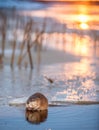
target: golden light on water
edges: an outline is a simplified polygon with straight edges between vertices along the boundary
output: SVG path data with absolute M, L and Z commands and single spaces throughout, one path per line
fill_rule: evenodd
M 86 44 L 82 44 L 79 42 L 78 42 L 75 47 L 75 52 L 78 56 L 80 54 L 81 55 L 85 55 L 86 56 L 88 52 L 88 48 Z
M 78 26 L 82 29 L 88 29 L 89 27 L 87 23 L 82 23 Z
M 87 46 L 85 45 L 83 45 L 81 49 L 81 51 L 83 54 L 87 54 L 88 50 Z
M 84 23 L 89 21 L 89 19 L 88 15 L 81 14 L 79 15 L 78 16 L 78 21 L 82 23 L 83 22 Z
M 93 79 L 95 78 L 95 74 L 90 66 L 88 62 L 88 60 L 84 61 L 83 61 L 79 63 L 75 63 L 72 65 L 69 64 L 69 67 L 67 67 L 66 63 L 63 67 L 64 73 L 63 78 L 63 80 L 65 76 L 66 80 L 66 83 L 68 87 L 67 88 L 57 92 L 55 96 L 58 98 L 61 96 L 64 99 L 62 100 L 69 101 L 87 101 L 92 100 L 93 97 L 91 96 L 95 96 L 95 92 L 92 90 L 96 89 L 93 87 L 95 87 Z M 80 84 L 77 85 L 78 81 Z
M 91 51 L 89 47 L 89 44 L 88 44 L 90 41 L 90 37 L 89 39 L 87 36 L 85 37 L 80 38 L 82 37 L 78 37 L 77 36 L 75 45 L 74 50 L 74 54 L 77 55 L 84 56 L 88 56 L 90 54 L 91 56 L 90 51 Z
M 78 16 L 78 22 L 80 22 L 79 27 L 81 29 L 89 29 L 88 23 L 90 19 L 88 15 L 84 15 L 84 13 L 82 16 L 82 14 Z
M 90 16 L 88 14 L 88 10 L 87 6 L 80 6 L 79 11 L 79 15 L 77 17 L 77 21 L 80 23 L 79 26 L 80 29 L 89 29 L 88 23 L 90 20 Z
M 78 9 L 81 14 L 86 14 L 87 11 L 88 13 L 88 6 L 86 5 L 81 5 L 77 7 L 79 8 Z
M 97 6 L 93 5 L 79 5 L 81 4 L 74 6 L 76 5 L 67 5 L 69 6 L 64 5 L 60 6 L 60 4 L 55 4 L 52 6 L 48 7 L 48 8 L 46 11 L 42 9 L 42 10 L 25 11 L 21 11 L 20 14 L 33 17 L 37 17 L 41 19 L 41 18 L 50 17 L 52 20 L 46 22 L 49 22 L 46 24 L 48 27 L 48 31 L 50 27 L 51 29 L 52 27 L 54 22 L 56 21 L 62 25 L 62 28 L 59 26 L 57 26 L 58 24 L 56 24 L 55 28 L 55 32 L 56 31 L 58 27 L 59 27 L 59 30 L 60 32 L 49 34 L 47 34 L 49 38 L 48 38 L 51 43 L 51 44 L 48 45 L 49 47 L 56 48 L 59 50 L 63 50 L 67 52 L 71 53 L 75 55 L 89 56 L 89 55 L 93 56 L 91 55 L 93 54 L 88 52 L 93 52 L 91 48 L 88 46 L 90 42 L 90 40 L 89 39 L 85 37 L 81 38 L 81 36 L 77 34 L 73 34 L 72 31 L 73 29 L 76 33 L 76 28 L 77 30 L 77 31 L 81 32 L 81 35 L 82 35 L 89 30 L 94 29 L 98 30 L 99 28 L 98 24 L 99 18 L 97 17 L 98 11 L 98 10 Z M 63 25 L 65 24 L 66 26 L 66 30 L 65 36 L 62 32 L 61 34 L 61 31 L 64 31 Z M 70 32 L 71 30 L 71 33 L 68 33 L 68 31 Z M 47 43 L 45 39 L 45 44 Z M 54 18 L 56 20 L 54 21 L 53 20 Z M 39 22 L 43 23 L 40 21 L 39 21 Z M 81 40 L 84 39 L 86 40 Z M 51 28 L 50 26 L 51 24 Z M 54 30 L 53 28 L 52 30 Z M 95 23 L 97 24 L 94 24 Z M 54 44 L 55 43 L 57 44 Z

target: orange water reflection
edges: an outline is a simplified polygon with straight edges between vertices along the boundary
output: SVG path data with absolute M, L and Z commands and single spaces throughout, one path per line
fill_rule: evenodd
M 62 70 L 65 70 L 63 71 L 64 75 L 63 73 L 61 77 L 63 79 L 60 79 L 66 81 L 66 85 L 64 86 L 66 86 L 62 91 L 62 89 L 61 87 L 61 91 L 58 91 L 55 96 L 53 100 L 60 100 L 60 98 L 64 98 L 64 101 L 92 101 L 97 99 L 95 99 L 96 95 L 96 87 L 94 81 L 95 77 L 96 79 L 95 73 L 92 69 L 88 62 L 83 62 L 79 63 L 69 64 L 69 67 L 68 65 L 64 65 Z
M 87 15 L 82 14 L 78 15 L 78 18 L 77 18 L 79 22 L 85 23 L 89 21 L 89 16 Z
M 81 23 L 80 26 L 81 29 L 88 29 L 89 27 L 87 23 Z
M 46 28 L 48 28 L 45 30 L 50 30 L 50 33 L 44 34 L 44 38 L 46 38 L 43 40 L 44 44 L 44 46 L 46 41 L 46 45 L 51 47 L 55 49 L 63 50 L 67 52 L 71 53 L 75 55 L 86 56 L 92 56 L 94 52 L 96 46 L 98 46 L 99 40 L 99 34 L 97 33 L 92 32 L 91 30 L 95 30 L 95 31 L 99 30 L 99 11 L 98 6 L 94 5 L 65 5 L 55 4 L 51 6 L 50 6 L 45 10 L 46 9 L 36 10 L 27 10 L 19 12 L 20 15 L 24 15 L 27 16 L 40 18 L 40 21 L 39 19 L 37 24 L 35 21 L 35 26 L 37 26 L 38 31 L 39 29 L 39 28 L 38 24 L 42 25 L 41 24 L 43 20 L 41 20 L 42 19 L 46 17 L 50 17 L 51 18 L 47 20 Z M 89 31 L 92 34 L 90 35 L 85 33 Z M 63 25 L 66 25 L 64 29 Z M 99 46 L 98 49 L 95 51 L 98 52 Z M 53 23 L 53 19 L 52 21 L 53 18 L 55 23 Z M 56 30 L 60 30 L 59 32 Z M 43 31 L 45 31 L 44 29 Z
M 93 46 L 93 42 L 92 42 L 90 37 L 88 36 L 81 36 L 74 33 L 70 34 L 65 34 L 59 33 L 61 34 L 57 33 L 53 33 L 50 35 L 50 39 L 48 40 L 47 38 L 47 42 L 51 43 L 46 46 L 50 46 L 48 47 L 52 48 L 64 51 L 70 53 L 74 54 L 72 55 L 83 56 L 93 56 L 95 52 L 95 49 Z M 49 34 L 47 34 L 48 36 L 49 38 Z M 96 50 L 98 50 L 98 46 L 97 48 Z
M 99 17 L 97 15 L 99 14 L 98 7 L 99 6 L 91 5 L 65 5 L 55 4 L 51 6 L 50 6 L 45 10 L 41 9 L 43 10 L 29 11 L 21 11 L 20 14 L 28 16 L 45 17 L 51 17 L 56 19 L 61 22 L 63 22 L 63 21 L 67 24 L 72 24 L 76 23 L 74 24 L 81 23 L 88 23 L 88 22 L 90 23 L 97 22 L 99 21 Z M 51 22 L 50 20 L 49 22 Z
M 90 19 L 88 15 L 81 14 L 77 16 L 79 17 L 77 19 L 79 23 L 80 21 L 79 27 L 82 29 L 89 29 L 89 27 L 88 23 Z

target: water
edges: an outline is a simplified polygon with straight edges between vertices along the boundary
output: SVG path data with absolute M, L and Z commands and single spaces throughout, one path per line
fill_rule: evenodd
M 23 67 L 21 70 L 18 68 L 14 68 L 13 70 L 8 66 L 3 67 L 5 68 L 0 68 L 0 129 L 7 130 L 11 129 L 11 128 L 16 130 L 19 129 L 28 129 L 32 130 L 33 128 L 35 129 L 42 130 L 40 129 L 49 130 L 58 130 L 71 129 L 69 130 L 79 129 L 84 130 L 82 129 L 98 130 L 99 126 L 99 116 L 98 118 L 99 104 L 99 65 L 96 61 L 92 61 L 83 59 L 81 62 L 75 62 L 62 64 L 58 64 L 46 66 L 42 66 L 39 71 L 35 68 L 32 72 L 29 68 L 26 71 Z M 26 112 L 24 106 L 21 106 L 21 102 L 22 104 L 24 97 L 26 101 L 27 96 L 28 97 L 32 94 L 38 91 L 42 93 L 48 98 L 49 102 L 50 103 L 58 106 L 49 107 L 47 113 L 40 114 L 39 112 Z M 49 83 L 49 81 L 44 77 L 46 76 L 51 79 L 55 82 L 53 84 Z M 9 106 L 9 102 L 11 102 L 13 106 Z M 15 100 L 12 99 L 17 99 Z
M 50 3 L 45 3 L 11 0 L 0 0 L 0 8 L 5 8 L 3 9 L 5 16 L 7 16 L 7 26 L 5 30 L 6 34 L 6 41 L 3 37 L 4 32 L 0 34 L 0 44 L 4 39 L 6 42 L 5 49 L 4 54 L 5 52 L 4 62 L 5 64 L 2 68 L 0 65 L 0 130 L 7 130 L 11 129 L 18 130 L 26 129 L 51 130 L 58 130 L 71 129 L 69 130 L 79 129 L 84 130 L 82 129 L 99 130 L 99 119 L 98 115 L 99 107 L 99 47 L 99 9 L 98 5 L 94 4 L 91 5 L 87 4 L 76 4 Z M 42 41 L 43 49 L 42 53 L 46 54 L 47 49 L 53 49 L 57 50 L 64 51 L 64 60 L 66 57 L 68 62 L 64 63 L 56 63 L 56 59 L 58 58 L 59 54 L 54 61 L 55 64 L 47 65 L 42 66 L 41 63 L 39 70 L 35 67 L 32 71 L 29 67 L 26 69 L 22 66 L 20 70 L 16 65 L 12 69 L 8 66 L 11 59 L 12 51 L 12 41 L 16 40 L 17 42 L 15 54 L 16 58 L 14 59 L 17 65 L 17 60 L 20 53 L 20 45 L 22 42 L 24 34 L 24 29 L 26 24 L 31 17 L 34 23 L 33 29 L 31 35 L 33 40 L 35 39 L 36 31 L 42 31 L 42 24 L 44 33 L 40 36 L 44 38 Z M 48 111 L 44 113 L 26 112 L 24 106 L 21 106 L 22 103 L 25 103 L 26 99 L 35 92 L 40 92 L 44 94 L 48 99 L 50 104 L 55 106 L 49 106 Z M 0 17 L 0 27 L 1 29 L 6 21 L 2 22 L 2 17 Z M 54 81 L 51 84 L 44 76 Z M 16 12 L 11 11 L 12 7 L 16 8 Z M 14 13 L 18 14 L 18 17 L 14 18 L 13 15 Z M 77 58 L 78 55 L 79 60 L 73 60 L 74 57 Z M 33 122 L 39 121 L 38 125 Z M 17 39 L 15 36 L 15 32 L 17 32 Z M 0 48 L 0 53 L 2 53 L 2 48 Z M 49 61 L 50 52 L 47 60 Z M 26 51 L 26 46 L 25 48 L 22 52 Z M 45 28 L 44 21 L 46 24 L 46 30 Z M 17 21 L 19 22 L 17 27 Z M 9 106 L 9 102 L 12 106 Z M 52 58 L 55 56 L 54 53 Z M 43 122 L 40 121 L 43 119 Z M 2 13 L 2 9 L 0 10 Z M 10 15 L 12 12 L 12 16 Z M 34 48 L 30 49 L 33 50 Z M 34 53 L 33 56 L 34 59 Z M 60 58 L 63 59 L 63 57 Z
M 47 66 L 41 67 L 39 73 L 36 69 L 32 71 L 28 70 L 30 69 L 25 70 L 24 68 L 20 70 L 20 69 L 17 68 L 13 70 L 8 67 L 7 66 L 2 69 L 0 69 L 0 103 L 1 105 L 6 104 L 8 104 L 9 100 L 17 98 L 29 97 L 32 94 L 36 92 L 40 92 L 44 94 L 49 100 L 49 102 L 52 101 L 57 104 L 58 103 L 63 104 L 68 102 L 71 103 L 79 103 L 82 101 L 83 104 L 85 101 L 93 103 L 99 103 L 99 81 L 98 83 L 99 77 L 98 66 L 99 64 L 94 63 L 96 62 L 91 62 L 91 63 L 85 60 L 84 61 L 64 64 L 58 64 Z M 54 81 L 51 83 L 44 77 L 46 76 Z
M 77 101 L 94 101 L 98 102 L 99 94 L 99 87 L 98 89 L 99 81 L 98 83 L 99 75 L 98 69 L 99 47 L 99 38 L 98 40 L 99 32 L 99 22 L 98 15 L 99 17 L 98 5 L 94 4 L 93 5 L 89 4 L 77 4 L 75 7 L 75 4 L 59 3 L 48 3 L 40 2 L 42 3 L 37 2 L 19 1 L 8 0 L 6 1 L 0 1 L 0 7 L 6 9 L 5 14 L 11 11 L 10 9 L 13 7 L 16 7 L 16 14 L 18 14 L 20 18 L 18 27 L 16 26 L 18 21 L 9 15 L 7 22 L 6 35 L 6 44 L 7 48 L 5 50 L 6 57 L 10 60 L 12 47 L 11 43 L 15 37 L 14 33 L 15 29 L 17 33 L 17 42 L 16 55 L 18 58 L 20 47 L 24 34 L 24 30 L 23 23 L 27 22 L 29 18 L 32 18 L 34 23 L 33 27 L 40 31 L 44 23 L 44 19 L 47 17 L 46 23 L 42 29 L 46 28 L 43 35 L 42 45 L 45 47 L 51 48 L 63 51 L 71 54 L 74 56 L 80 56 L 86 59 L 76 63 L 77 62 L 56 65 L 48 66 L 40 68 L 39 75 L 36 69 L 33 70 L 33 72 L 29 72 L 29 70 L 18 70 L 17 68 L 12 71 L 9 67 L 5 67 L 2 69 L 0 69 L 0 90 L 1 102 L 3 99 L 8 100 L 8 98 L 25 97 L 30 95 L 35 92 L 40 91 L 45 94 L 51 101 L 65 101 L 63 102 L 70 101 L 72 102 Z M 47 75 L 47 77 L 51 78 L 56 81 L 52 84 L 49 83 L 43 75 Z M 32 40 L 35 39 L 35 33 L 34 29 L 31 34 Z M 21 17 L 25 20 L 22 21 Z M 23 52 L 27 50 L 25 48 Z M 2 49 L 0 51 L 2 54 Z M 2 35 L 0 39 L 2 39 Z
M 64 108 L 56 107 L 49 108 L 49 110 L 46 121 L 37 125 L 35 125 L 31 123 L 26 121 L 25 115 L 23 109 L 21 109 L 3 108 L 2 113 L 5 113 L 6 117 L 5 115 L 6 118 L 2 117 L 1 112 L 0 115 L 0 128 L 4 130 L 8 130 L 12 128 L 13 129 L 15 130 L 20 129 L 18 130 L 25 129 L 23 130 L 31 129 L 29 130 L 35 129 L 42 130 L 40 129 L 47 130 L 58 130 L 63 129 L 61 130 L 68 129 L 72 130 L 77 129 L 79 129 L 84 130 L 82 129 L 98 130 L 99 127 L 98 120 L 99 119 L 97 114 L 99 109 L 99 108 L 98 104 L 97 106 L 91 105 L 93 106 L 83 106 L 63 107 Z M 13 112 L 15 116 L 13 117 L 12 118 L 12 114 Z M 9 112 L 9 111 L 11 111 L 10 115 Z
M 8 51 L 8 48 L 12 49 L 12 42 L 15 38 L 14 34 L 16 30 L 17 40 L 17 45 L 16 49 L 19 49 L 23 39 L 24 35 L 24 29 L 26 24 L 31 17 L 33 21 L 33 27 L 31 36 L 31 40 L 34 41 L 37 30 L 39 33 L 43 28 L 42 41 L 42 45 L 52 49 L 52 48 L 60 50 L 71 53 L 74 55 L 87 56 L 93 56 L 99 57 L 99 16 L 98 4 L 91 4 L 85 3 L 87 4 L 81 4 L 77 3 L 75 7 L 75 4 L 59 3 L 32 2 L 24 1 L 25 2 L 21 1 L 8 0 L 6 1 L 0 1 L 0 7 L 6 9 L 5 13 L 7 16 L 6 40 L 7 41 L 6 46 Z M 10 14 L 12 7 L 16 7 L 16 12 L 14 13 L 19 15 L 19 17 L 17 18 L 13 18 L 14 9 L 13 11 L 12 9 L 12 18 Z M 1 21 L 0 23 L 0 27 L 2 27 L 2 23 Z M 0 35 L 0 40 L 2 39 L 2 35 Z M 2 22 L 2 17 L 1 16 L 1 20 Z M 1 48 L 0 52 L 2 52 Z M 17 24 L 18 21 L 18 26 Z M 44 24 L 45 21 L 45 26 Z

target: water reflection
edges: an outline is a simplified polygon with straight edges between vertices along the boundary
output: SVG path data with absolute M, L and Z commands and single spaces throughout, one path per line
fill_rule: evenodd
M 66 52 L 72 53 L 73 55 L 84 56 L 96 55 L 96 57 L 99 57 L 98 53 L 97 53 L 99 48 L 98 43 L 99 45 L 99 31 L 98 33 L 99 28 L 98 21 L 99 23 L 98 14 L 99 16 L 98 6 L 94 5 L 83 5 L 77 4 L 77 8 L 75 5 L 63 5 L 56 4 L 52 4 L 48 6 L 46 12 L 44 9 L 46 8 L 39 10 L 12 10 L 2 10 L 1 8 L 0 12 L 2 15 L 2 17 L 0 17 L 1 21 L 5 21 L 4 22 L 0 22 L 1 32 L 0 42 L 2 43 L 0 51 L 2 54 L 8 50 L 6 49 L 10 50 L 11 55 L 9 54 L 10 59 L 11 63 L 10 63 L 12 67 L 17 58 L 18 66 L 19 64 L 19 60 L 21 63 L 22 59 L 24 63 L 23 63 L 26 68 L 27 66 L 27 60 L 24 60 L 27 53 L 32 55 L 30 49 L 28 49 L 26 45 L 28 41 L 29 46 L 35 50 L 36 47 L 38 52 L 37 54 L 38 56 L 38 64 L 41 63 L 40 52 L 45 46 L 65 51 Z M 30 25 L 31 31 L 29 32 L 27 28 Z M 29 63 L 33 63 L 31 59 Z M 18 56 L 17 53 L 17 49 L 18 51 Z M 6 53 L 7 57 L 9 56 Z M 5 49 L 6 51 L 4 51 L 4 47 Z M 6 63 L 6 59 L 4 62 Z M 32 24 L 29 23 L 31 23 L 32 20 Z
M 90 21 L 90 17 L 92 17 L 88 15 L 87 12 L 84 11 L 84 13 L 79 14 L 76 19 L 76 20 L 79 24 L 79 28 L 82 29 L 90 29 L 90 26 L 88 24 Z
M 76 55 L 87 56 L 89 55 L 89 53 L 91 50 L 88 43 L 90 40 L 88 37 L 77 37 L 76 40 L 75 49 L 74 47 L 74 52 Z M 90 56 L 91 56 L 91 55 L 90 54 Z
M 98 102 L 99 100 L 99 92 L 98 94 L 99 87 L 98 89 L 99 83 L 98 81 L 99 77 L 98 68 L 95 66 L 98 64 L 93 64 L 93 61 L 92 63 L 88 60 L 84 60 L 86 61 L 82 61 L 79 63 L 72 63 L 57 65 L 47 66 L 41 69 L 40 70 L 39 75 L 36 74 L 36 71 L 33 71 L 32 76 L 33 77 L 29 78 L 30 74 L 29 75 L 30 70 L 27 69 L 27 71 L 23 69 L 22 68 L 19 72 L 16 68 L 16 70 L 14 70 L 14 77 L 12 76 L 13 74 L 9 68 L 5 68 L 5 73 L 4 70 L 0 70 L 0 95 L 2 99 L 1 104 L 5 104 L 10 100 L 8 99 L 15 98 L 20 97 L 20 98 L 24 97 L 28 97 L 32 94 L 36 92 L 40 92 L 44 94 L 48 99 L 50 101 L 62 101 L 66 102 L 71 101 L 69 102 L 86 101 L 94 101 Z M 45 79 L 45 74 L 49 79 L 53 79 L 55 81 L 51 84 L 48 80 Z
M 1 20 L 5 22 L 0 22 L 1 33 L 0 38 L 0 42 L 3 43 L 6 43 L 7 48 L 5 50 L 9 48 L 10 54 L 6 54 L 5 64 L 8 64 L 8 60 L 11 56 L 14 45 L 16 42 L 16 50 L 18 50 L 18 54 L 14 55 L 16 64 L 21 55 L 23 63 L 22 65 L 28 61 L 27 54 L 30 55 L 30 49 L 27 48 L 27 43 L 30 45 L 33 58 L 33 61 L 38 55 L 38 64 L 41 60 L 40 57 L 41 51 L 43 52 L 45 47 L 47 48 L 51 48 L 66 51 L 66 55 L 71 53 L 73 57 L 75 55 L 84 57 L 88 57 L 88 62 L 70 63 L 58 65 L 48 66 L 40 70 L 39 75 L 37 75 L 37 72 L 28 70 L 20 69 L 21 70 L 16 69 L 12 72 L 9 68 L 5 67 L 4 70 L 0 69 L 0 94 L 3 98 L 12 97 L 25 96 L 33 94 L 35 92 L 39 91 L 43 93 L 51 100 L 62 100 L 66 101 L 87 100 L 98 100 L 98 94 L 96 94 L 97 88 L 99 84 L 95 78 L 99 76 L 98 73 L 96 77 L 97 68 L 95 71 L 95 65 L 88 63 L 91 58 L 95 56 L 95 58 L 99 58 L 99 19 L 98 14 L 99 16 L 99 11 L 98 6 L 94 5 L 89 5 L 85 6 L 79 5 L 67 5 L 53 4 L 45 10 L 44 9 L 38 10 L 16 10 L 16 17 L 13 18 L 13 10 L 0 10 L 2 15 Z M 44 77 L 44 74 L 46 74 L 48 78 L 55 79 L 54 84 L 50 85 Z M 4 51 L 5 53 L 3 44 L 2 45 L 2 50 L 0 51 L 3 55 Z M 34 25 L 29 26 L 31 19 Z M 34 54 L 37 50 L 37 56 Z M 17 37 L 12 34 L 16 33 Z M 0 63 L 2 60 L 0 57 Z
M 91 16 L 84 14 L 79 14 L 77 18 L 77 19 L 79 22 L 83 22 L 84 23 L 89 22 L 90 19 L 88 18 Z M 86 13 L 87 13 L 87 12 L 86 11 Z
M 48 111 L 47 110 L 41 111 L 30 111 L 26 110 L 25 115 L 27 121 L 33 124 L 39 124 L 45 121 L 46 121 L 48 113 Z
M 64 82 L 65 79 L 66 86 L 63 86 L 67 88 L 60 91 L 58 91 L 54 97 L 55 99 L 53 100 L 57 100 L 61 98 L 64 98 L 65 101 L 88 101 L 90 99 L 91 101 L 93 97 L 94 100 L 96 93 L 94 80 L 95 78 L 95 73 L 90 69 L 92 69 L 89 64 L 73 64 L 73 67 L 68 67 L 66 66 L 68 65 L 64 66 L 64 73 L 65 75 L 61 77 Z
M 79 25 L 81 29 L 88 29 L 89 27 L 87 23 L 83 23 L 83 22 Z

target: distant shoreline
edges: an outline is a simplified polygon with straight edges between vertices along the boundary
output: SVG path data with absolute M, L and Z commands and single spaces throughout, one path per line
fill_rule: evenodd
M 92 5 L 90 4 L 99 5 L 99 1 L 85 0 L 87 1 L 83 0 L 82 1 L 72 0 L 66 0 L 68 1 L 64 0 L 30 0 L 28 1 L 35 2 L 39 2 L 52 3 L 61 3 L 65 4 L 63 3 L 70 4 L 89 4 Z

